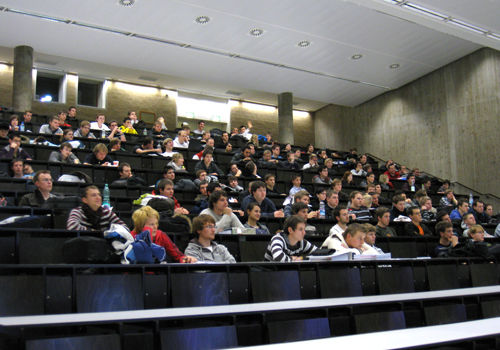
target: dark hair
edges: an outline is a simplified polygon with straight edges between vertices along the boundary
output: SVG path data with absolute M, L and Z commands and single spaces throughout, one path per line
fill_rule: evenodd
M 171 166 L 169 165 L 165 165 L 167 166 L 164 166 L 163 171 L 163 175 L 166 175 L 167 174 L 169 170 L 173 170 L 175 169 Z
M 226 192 L 222 190 L 217 190 L 210 194 L 209 199 L 209 208 L 213 210 L 214 206 L 214 205 L 219 199 L 223 197 L 227 198 L 228 197 Z
M 199 176 L 203 173 L 207 173 L 205 170 L 201 169 L 202 170 L 198 170 L 195 175 L 197 179 L 198 177 L 199 179 Z
M 127 121 L 131 121 L 131 118 L 129 117 L 125 117 L 123 120 L 123 124 L 127 123 L 125 122 Z
M 305 219 L 301 217 L 296 215 L 292 215 L 285 220 L 283 229 L 284 233 L 288 235 L 289 233 L 288 229 L 290 228 L 294 231 L 296 230 L 299 223 L 301 223 L 306 224 L 306 223 Z
M 458 202 L 457 207 L 463 206 L 464 203 L 468 203 L 468 199 L 464 197 L 463 197 L 459 199 L 458 198 Z
M 17 132 L 11 132 L 9 135 L 9 140 L 13 140 L 16 137 L 21 138 L 20 134 Z
M 264 180 L 267 181 L 271 178 L 271 177 L 276 178 L 276 176 L 274 174 L 270 173 L 269 173 L 265 175 Z
M 295 173 L 291 175 L 291 181 L 293 181 L 297 179 L 298 177 L 302 178 L 301 174 Z
M 210 154 L 211 155 L 213 156 L 213 151 L 209 148 L 211 148 L 211 146 L 207 146 L 207 148 L 203 151 L 202 156 L 202 157 L 206 157 L 205 156 Z
M 143 142 L 143 146 L 146 146 L 153 142 L 154 142 L 153 138 L 148 136 L 146 137 L 145 137 Z
M 405 193 L 403 192 L 405 191 L 399 190 L 395 190 L 394 192 L 394 196 L 400 196 Z
M 264 182 L 260 181 L 254 181 L 250 187 L 250 192 L 252 195 L 260 188 L 266 188 L 266 184 Z
M 326 169 L 328 168 L 324 165 L 320 165 L 319 167 L 318 165 L 318 174 L 319 174 L 325 169 Z
M 362 194 L 360 191 L 353 191 L 352 193 L 351 191 L 350 198 L 349 196 L 350 200 L 351 200 L 355 198 L 357 196 L 355 195 Z
M 438 213 L 437 211 L 436 218 L 436 222 L 441 222 L 445 216 L 450 215 L 445 211 L 439 211 Z
M 130 168 L 131 168 L 130 164 L 123 162 L 125 163 L 120 163 L 118 168 L 118 172 L 121 173 L 123 172 L 123 168 L 126 166 Z
M 73 145 L 72 147 L 71 143 L 68 142 L 64 142 L 59 146 L 60 150 L 61 150 L 65 148 L 69 148 L 71 150 L 73 149 Z
M 420 210 L 420 208 L 418 207 L 409 207 L 406 211 L 408 216 L 413 216 L 415 211 L 416 210 Z
M 82 198 L 86 198 L 87 196 L 88 191 L 91 189 L 98 190 L 100 192 L 99 188 L 98 187 L 94 185 L 89 185 L 91 186 L 84 187 L 81 191 L 81 196 Z
M 394 196 L 392 200 L 393 205 L 394 204 L 398 204 L 397 203 L 402 201 L 404 202 L 405 201 L 403 197 L 398 195 L 396 196 Z
M 232 175 L 230 176 L 228 176 L 228 181 L 232 181 L 236 180 L 237 182 L 238 178 L 236 176 Z
M 243 147 L 242 146 L 241 153 L 242 155 L 246 149 L 251 150 L 250 146 L 246 145 Z
M 316 196 L 324 192 L 327 192 L 327 187 L 324 187 L 320 186 L 316 188 L 315 193 Z
M 199 239 L 199 233 L 200 232 L 197 232 L 202 230 L 204 225 L 210 223 L 215 225 L 216 224 L 215 220 L 211 215 L 205 214 L 200 214 L 200 215 L 194 218 L 192 224 L 192 228 L 193 232 L 197 239 L 198 237 Z
M 333 215 L 335 219 L 338 217 L 340 217 L 340 211 L 343 210 L 347 210 L 347 207 L 343 205 L 338 205 L 333 212 Z
M 220 183 L 216 182 L 210 182 L 207 188 L 207 193 L 213 193 L 215 192 L 215 188 L 220 187 L 221 187 Z
M 201 123 L 205 123 L 205 121 L 201 120 L 199 120 L 197 124 L 200 125 Z
M 388 208 L 384 207 L 380 207 L 376 210 L 375 215 L 375 216 L 378 220 L 378 218 L 382 218 L 386 213 L 390 213 L 390 210 Z
M 259 207 L 260 210 L 260 205 L 256 202 L 251 202 L 247 207 L 247 212 L 250 211 L 252 211 L 255 207 Z
M 444 184 L 448 184 L 450 187 L 451 183 L 449 179 L 448 181 L 447 179 L 442 182 L 443 186 Z
M 309 206 L 306 203 L 302 202 L 297 202 L 293 204 L 292 208 L 292 212 L 293 214 L 297 214 L 300 211 L 304 209 L 305 209 L 309 210 Z
M 280 148 L 280 145 L 278 144 L 274 144 L 271 149 L 272 150 L 274 151 L 276 148 Z
M 436 232 L 439 236 L 440 233 L 444 233 L 447 228 L 453 228 L 453 224 L 449 222 L 443 221 L 439 222 L 438 222 L 435 227 Z
M 71 109 L 75 109 L 76 111 L 76 107 L 72 106 L 71 105 L 68 109 L 68 113 Z
M 163 190 L 164 190 L 167 185 L 169 185 L 173 186 L 173 182 L 169 179 L 165 179 L 165 178 L 161 180 L 160 180 L 157 186 L 157 190 L 158 194 L 160 193 L 160 189 Z
M 374 173 L 372 172 L 367 172 L 366 176 L 367 178 L 372 175 L 374 175 Z
M 25 160 L 24 162 L 24 159 L 19 158 L 15 158 L 11 160 L 9 168 L 9 172 L 12 177 L 14 174 L 12 170 L 13 165 L 17 162 L 21 162 L 24 169 Z
M 481 200 L 477 200 L 473 202 L 473 207 L 478 207 L 476 206 L 480 203 L 482 203 L 484 207 L 484 202 Z

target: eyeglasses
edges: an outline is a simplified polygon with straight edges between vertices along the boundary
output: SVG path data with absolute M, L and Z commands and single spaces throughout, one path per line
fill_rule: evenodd
M 39 181 L 46 182 L 53 182 L 53 179 L 42 179 Z
M 214 229 L 215 227 L 215 225 L 206 225 L 208 226 L 204 226 L 204 228 L 210 229 Z

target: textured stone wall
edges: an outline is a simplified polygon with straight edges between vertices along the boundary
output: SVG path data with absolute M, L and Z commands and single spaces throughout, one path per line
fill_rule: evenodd
M 231 123 L 232 127 L 238 127 L 241 125 L 247 125 L 248 120 L 253 123 L 253 132 L 264 135 L 270 131 L 274 138 L 279 141 L 278 120 L 278 109 L 273 107 L 269 107 L 243 103 L 233 103 L 231 109 Z M 312 113 L 300 113 L 297 116 L 294 112 L 294 144 L 304 146 L 309 143 L 314 143 L 315 138 L 314 129 L 314 117 Z
M 497 173 L 500 163 L 498 144 L 500 137 L 500 52 L 486 48 L 475 52 L 429 74 L 399 89 L 388 92 L 354 108 L 328 106 L 315 113 L 316 138 L 318 146 L 346 149 L 355 146 L 362 152 L 369 152 L 384 159 L 392 158 L 397 162 L 410 166 L 415 166 L 432 174 L 459 182 L 480 192 L 500 195 L 500 185 Z

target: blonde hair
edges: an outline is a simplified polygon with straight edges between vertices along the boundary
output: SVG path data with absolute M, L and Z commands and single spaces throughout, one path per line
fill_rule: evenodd
M 371 232 L 376 232 L 376 227 L 370 224 L 366 223 L 365 224 L 361 224 L 362 231 L 366 233 Z
M 251 138 L 251 143 L 253 143 L 255 147 L 255 148 L 259 148 L 258 134 L 253 134 Z
M 173 141 L 171 138 L 168 138 L 163 141 L 163 145 L 166 146 L 168 142 Z
M 379 182 L 384 183 L 382 184 L 387 184 L 389 181 L 389 179 L 387 175 L 383 174 L 381 174 L 379 178 Z
M 134 230 L 137 234 L 141 233 L 144 228 L 145 223 L 148 219 L 153 217 L 159 220 L 159 213 L 151 207 L 149 206 L 144 206 L 135 211 L 132 216 L 132 219 L 134 223 Z
M 174 153 L 172 156 L 172 160 L 173 162 L 177 164 L 176 162 L 178 162 L 176 161 L 182 158 L 184 158 L 182 154 L 180 153 Z
M 480 232 L 485 232 L 484 228 L 480 225 L 474 225 L 470 227 L 468 233 L 470 237 L 472 233 L 473 234 Z
M 364 194 L 363 197 L 363 203 L 366 207 L 370 208 L 371 207 L 373 198 L 368 194 Z
M 96 145 L 93 150 L 93 153 L 96 154 L 100 152 L 107 154 L 108 154 L 108 149 L 106 145 L 102 143 L 100 143 Z
M 80 125 L 81 129 L 82 128 L 85 126 L 90 126 L 90 122 L 86 120 L 83 120 Z

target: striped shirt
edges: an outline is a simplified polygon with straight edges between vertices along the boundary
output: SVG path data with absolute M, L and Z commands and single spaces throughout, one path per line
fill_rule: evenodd
M 265 254 L 264 261 L 287 262 L 293 261 L 292 256 L 296 256 L 307 255 L 311 253 L 318 248 L 306 240 L 299 241 L 296 245 L 292 246 L 289 241 L 288 236 L 282 232 L 273 236 L 268 246 Z
M 88 220 L 81 207 L 78 207 L 73 209 L 70 213 L 67 224 L 67 230 L 97 230 L 104 231 L 109 229 L 111 225 L 115 223 L 122 225 L 126 227 L 126 225 L 123 221 L 118 218 L 116 214 L 109 209 L 103 207 L 103 214 L 100 220 L 98 229 L 92 227 L 92 224 Z

